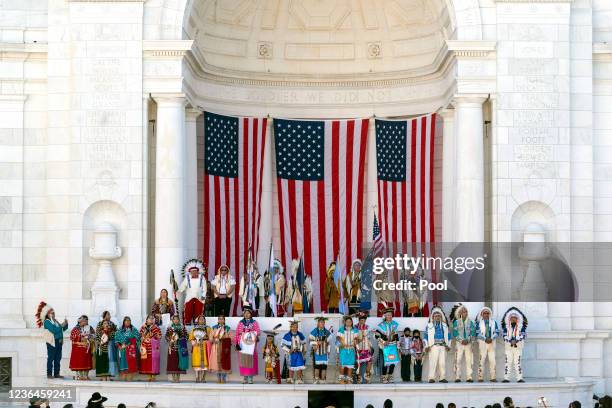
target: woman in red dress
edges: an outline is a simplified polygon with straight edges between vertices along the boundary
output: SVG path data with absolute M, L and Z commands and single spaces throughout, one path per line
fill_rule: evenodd
M 162 336 L 162 332 L 155 323 L 155 319 L 153 315 L 148 315 L 144 324 L 140 330 L 141 343 L 140 348 L 140 373 L 149 375 L 149 381 L 155 381 L 155 377 L 160 374 L 160 340 Z
M 88 323 L 88 318 L 86 315 L 82 315 L 78 320 L 77 324 L 71 331 L 70 335 L 72 346 L 69 368 L 76 373 L 75 379 L 80 380 L 89 380 L 88 374 L 93 367 L 93 356 L 95 335 L 95 331 Z

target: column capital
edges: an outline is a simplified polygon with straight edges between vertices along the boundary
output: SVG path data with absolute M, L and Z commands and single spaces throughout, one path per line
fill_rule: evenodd
M 185 94 L 181 93 L 152 93 L 151 98 L 159 105 L 169 104 L 171 105 L 182 104 L 184 108 L 188 102 Z
M 436 113 L 441 117 L 442 117 L 445 122 L 449 120 L 453 121 L 455 113 L 455 109 L 451 108 L 442 108 Z
M 200 110 L 195 108 L 190 107 L 186 109 L 185 113 L 186 121 L 196 121 L 199 116 L 203 114 L 204 113 Z
M 489 94 L 458 94 L 453 97 L 451 102 L 455 108 L 459 106 L 474 105 L 478 105 L 480 106 L 489 98 Z

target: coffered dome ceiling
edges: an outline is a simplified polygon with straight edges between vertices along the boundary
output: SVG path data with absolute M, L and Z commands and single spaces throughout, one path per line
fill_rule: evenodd
M 197 58 L 206 73 L 227 76 L 278 78 L 316 77 L 320 79 L 344 77 L 396 76 L 400 74 L 408 76 L 426 75 L 439 69 L 444 59 L 445 39 L 452 37 L 453 25 L 445 0 L 192 0 L 192 7 L 186 21 L 186 36 L 194 41 Z

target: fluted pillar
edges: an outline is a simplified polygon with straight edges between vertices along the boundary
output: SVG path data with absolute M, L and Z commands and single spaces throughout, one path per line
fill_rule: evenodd
M 186 149 L 185 178 L 185 206 L 186 208 L 185 215 L 188 221 L 186 225 L 186 246 L 187 250 L 186 257 L 190 258 L 197 257 L 198 243 L 198 225 L 199 221 L 198 210 L 197 162 L 197 119 L 203 113 L 197 109 L 187 108 L 185 114 L 185 121 L 186 125 L 185 132 Z
M 455 194 L 455 149 L 454 142 L 455 138 L 454 131 L 454 123 L 455 109 L 441 109 L 439 114 L 443 120 L 443 130 L 442 137 L 443 141 L 442 178 L 442 240 L 446 243 L 453 242 L 454 238 L 454 229 L 453 225 L 454 219 L 455 203 L 454 198 Z
M 483 96 L 458 96 L 452 102 L 455 107 L 455 165 L 455 215 L 454 236 L 456 242 L 484 242 L 484 145 L 483 141 L 484 135 L 483 102 L 487 99 Z
M 185 116 L 186 98 L 180 94 L 159 94 L 152 95 L 157 104 L 156 160 L 155 165 L 156 172 L 155 193 L 155 297 L 162 288 L 169 288 L 169 273 L 171 269 L 178 271 L 185 259 L 187 250 L 186 239 L 186 224 L 193 221 L 188 220 L 185 210 L 185 183 L 187 159 L 186 153 Z

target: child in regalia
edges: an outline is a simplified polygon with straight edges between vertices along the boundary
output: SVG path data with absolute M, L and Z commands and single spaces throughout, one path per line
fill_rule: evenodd
M 168 342 L 167 373 L 172 375 L 172 382 L 180 382 L 180 375 L 185 374 L 189 364 L 189 358 L 187 344 L 187 330 L 181 323 L 178 315 L 174 315 L 172 318 L 172 322 L 166 332 L 166 339 Z
M 357 313 L 358 319 L 357 330 L 359 331 L 360 337 L 356 347 L 357 351 L 358 379 L 361 383 L 370 383 L 372 372 L 372 366 L 373 348 L 371 338 L 371 329 L 366 323 L 369 313 L 368 311 L 363 310 Z
M 318 385 L 321 381 L 326 382 L 326 373 L 329 362 L 330 348 L 330 339 L 332 332 L 325 327 L 325 323 L 328 317 L 319 316 L 314 319 L 317 321 L 317 325 L 310 333 L 309 338 L 313 362 L 314 378 L 314 383 Z
M 275 343 L 275 337 L 278 333 L 276 331 L 282 324 L 278 324 L 272 331 L 263 331 L 267 336 L 266 341 L 262 350 L 262 355 L 265 366 L 264 370 L 267 383 L 269 384 L 275 380 L 277 384 L 281 384 L 280 361 L 280 353 L 278 348 Z
M 340 368 L 339 377 L 339 382 L 342 384 L 349 384 L 353 382 L 353 372 L 356 362 L 356 345 L 360 338 L 358 330 L 353 325 L 353 321 L 351 316 L 345 316 L 343 319 L 343 325 L 339 330 L 337 336 L 337 341 L 339 364 Z
M 208 352 L 208 341 L 210 337 L 211 329 L 210 327 L 206 325 L 206 318 L 201 314 L 196 320 L 196 324 L 190 333 L 189 340 L 192 345 L 192 366 L 196 374 L 196 382 L 206 382 L 206 373 L 209 367 Z
M 283 336 L 282 347 L 285 352 L 289 357 L 289 368 L 290 376 L 287 380 L 288 383 L 293 383 L 294 381 L 298 384 L 303 384 L 303 370 L 305 370 L 305 363 L 304 354 L 306 350 L 305 342 L 305 337 L 298 329 L 299 320 L 290 320 L 290 331 Z
M 420 331 L 416 328 L 412 333 L 412 337 L 410 345 L 410 350 L 412 358 L 413 364 L 414 382 L 422 382 L 422 373 L 424 350 L 424 343 L 420 335 Z

